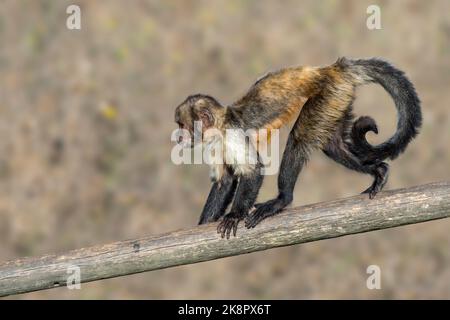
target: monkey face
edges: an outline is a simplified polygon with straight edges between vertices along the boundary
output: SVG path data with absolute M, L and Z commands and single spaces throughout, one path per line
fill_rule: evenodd
M 202 142 L 204 137 L 203 135 L 206 130 L 213 128 L 218 128 L 220 121 L 223 116 L 223 107 L 212 97 L 205 95 L 198 94 L 190 96 L 177 107 L 175 111 L 175 122 L 178 124 L 179 128 L 183 132 L 179 135 L 178 142 L 185 147 L 193 147 L 197 144 Z
M 175 121 L 178 125 L 181 131 L 178 136 L 178 143 L 185 147 L 194 147 L 194 121 L 191 110 L 190 105 L 184 102 L 176 108 L 175 115 Z

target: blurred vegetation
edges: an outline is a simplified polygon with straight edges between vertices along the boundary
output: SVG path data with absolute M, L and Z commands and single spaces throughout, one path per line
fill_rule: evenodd
M 378 56 L 388 59 L 407 73 L 416 86 L 423 103 L 424 122 L 421 134 L 402 157 L 393 162 L 388 189 L 450 179 L 450 56 L 450 1 L 436 1 L 260 1 L 57 1 L 7 0 L 0 3 L 0 224 L 0 261 L 8 260 L 28 255 L 37 255 L 156 233 L 195 225 L 209 188 L 208 169 L 203 166 L 175 166 L 170 159 L 174 107 L 190 93 L 210 93 L 225 104 L 239 98 L 257 77 L 269 70 L 290 65 L 323 65 L 333 63 L 339 56 L 360 57 Z M 58 289 L 19 296 L 14 298 L 420 298 L 450 298 L 450 221 L 438 221 L 424 224 L 269 251 L 83 285 L 81 290 Z M 298 205 L 352 195 L 362 191 L 370 182 L 371 178 L 346 170 L 317 152 L 300 177 L 293 204 Z M 374 116 L 380 126 L 380 135 L 370 137 L 375 143 L 386 139 L 395 129 L 395 108 L 384 90 L 375 86 L 361 89 L 355 107 L 358 114 Z M 82 11 L 82 29 L 78 31 L 65 28 L 66 6 L 79 3 Z M 382 290 L 369 291 L 366 287 L 366 267 L 371 264 L 380 265 L 382 272 Z M 377 3 L 381 7 L 382 29 L 371 31 L 366 28 L 366 6 Z M 268 177 L 260 196 L 265 200 L 276 193 L 276 177 Z

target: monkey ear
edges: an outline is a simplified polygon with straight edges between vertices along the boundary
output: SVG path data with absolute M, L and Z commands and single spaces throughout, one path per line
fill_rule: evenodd
M 201 108 L 200 108 L 195 111 L 198 117 L 198 119 L 202 121 L 203 128 L 207 129 L 213 126 L 214 124 L 215 119 L 212 110 L 208 107 L 203 107 Z

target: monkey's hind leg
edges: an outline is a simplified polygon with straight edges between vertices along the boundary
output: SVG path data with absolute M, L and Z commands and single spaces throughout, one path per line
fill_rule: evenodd
M 360 156 L 351 152 L 352 142 L 345 142 L 347 131 L 343 129 L 350 121 L 343 121 L 333 136 L 323 149 L 323 152 L 332 159 L 348 168 L 362 173 L 371 174 L 374 178 L 373 184 L 361 193 L 367 193 L 371 199 L 374 198 L 377 193 L 382 190 L 387 181 L 388 177 L 389 168 L 388 164 L 384 162 L 370 163 L 371 164 L 364 163 L 363 155 Z M 350 113 L 347 117 L 351 117 Z
M 369 198 L 372 199 L 376 196 L 376 194 L 382 190 L 388 179 L 389 170 L 389 166 L 386 162 L 382 162 L 378 164 L 377 164 L 375 168 L 372 172 L 373 177 L 374 175 L 374 180 L 371 186 L 366 189 L 366 190 L 361 193 L 365 194 L 369 194 Z

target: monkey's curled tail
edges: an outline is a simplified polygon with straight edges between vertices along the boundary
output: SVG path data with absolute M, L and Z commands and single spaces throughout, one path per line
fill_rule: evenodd
M 394 101 L 398 115 L 397 129 L 394 135 L 384 143 L 374 146 L 368 143 L 365 136 L 368 131 L 378 132 L 377 126 L 374 120 L 370 117 L 360 117 L 354 123 L 351 132 L 351 138 L 353 142 L 352 151 L 362 158 L 365 163 L 376 163 L 388 158 L 394 159 L 405 150 L 410 141 L 416 136 L 421 125 L 422 119 L 420 101 L 413 85 L 407 78 L 402 71 L 396 68 L 389 63 L 383 60 L 372 58 L 374 59 L 362 59 L 356 60 L 344 59 L 343 63 L 347 65 L 349 71 L 362 83 L 367 83 L 374 82 L 380 84 L 390 95 Z

